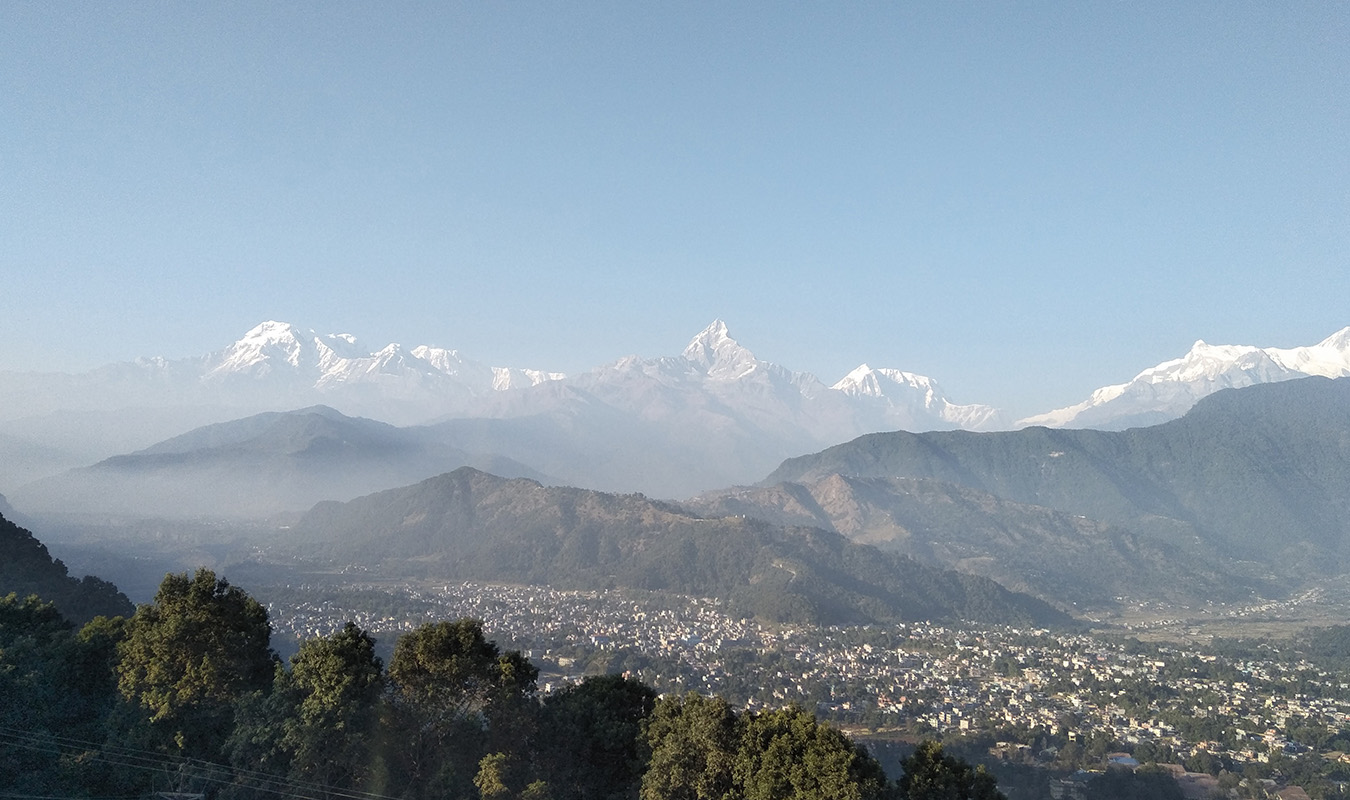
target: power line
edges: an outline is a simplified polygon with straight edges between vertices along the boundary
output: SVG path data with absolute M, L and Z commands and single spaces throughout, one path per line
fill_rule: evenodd
M 143 796 L 139 795 L 120 797 L 89 797 L 83 796 L 75 797 L 60 795 L 37 795 L 16 793 L 0 791 L 0 798 L 5 798 L 8 800 L 143 800 Z
M 182 777 L 185 769 L 195 770 L 194 780 L 222 785 L 234 783 L 241 778 L 248 780 L 253 790 L 294 797 L 298 800 L 325 800 L 329 798 L 343 798 L 347 800 L 400 800 L 391 796 L 334 787 L 321 783 L 302 781 L 268 772 L 237 767 L 193 758 L 173 757 L 154 751 L 95 742 L 0 725 L 0 743 L 57 756 L 65 756 L 84 753 L 112 765 Z M 31 797 L 15 796 L 16 800 L 48 800 Z M 49 800 L 67 800 L 62 797 Z

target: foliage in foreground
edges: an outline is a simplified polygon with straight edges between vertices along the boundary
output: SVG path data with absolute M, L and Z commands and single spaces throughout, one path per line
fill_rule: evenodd
M 153 603 L 139 607 L 130 619 L 98 617 L 78 630 L 37 597 L 0 599 L 0 792 L 38 796 L 130 796 L 158 791 L 198 792 L 226 800 L 292 795 L 313 798 L 379 796 L 409 800 L 477 798 L 484 800 L 778 800 L 999 799 L 991 777 L 930 745 L 919 748 L 899 783 L 890 782 L 873 756 L 799 706 L 757 713 L 739 712 L 721 699 L 693 695 L 658 698 L 650 687 L 622 676 L 593 677 L 540 699 L 536 687 L 537 669 L 517 651 L 501 652 L 473 619 L 428 624 L 399 638 L 386 670 L 368 633 L 354 625 L 304 643 L 286 665 L 270 650 L 267 613 L 254 599 L 206 569 L 193 575 L 167 575 Z

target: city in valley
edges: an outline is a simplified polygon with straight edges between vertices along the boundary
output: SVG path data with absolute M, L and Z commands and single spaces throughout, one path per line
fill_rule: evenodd
M 1192 620 L 1119 621 L 1089 634 L 1040 629 L 942 625 L 925 622 L 854 627 L 770 625 L 729 615 L 719 600 L 621 590 L 563 591 L 545 587 L 467 583 L 417 586 L 370 583 L 331 588 L 309 585 L 265 590 L 278 642 L 333 632 L 349 619 L 388 640 L 427 621 L 468 617 L 482 620 L 489 636 L 524 651 L 541 669 L 540 690 L 548 692 L 596 673 L 625 672 L 665 692 L 717 694 L 756 710 L 797 703 L 836 723 L 883 754 L 894 743 L 934 737 L 994 769 L 1005 792 L 1015 798 L 1021 785 L 1057 796 L 1082 796 L 1089 778 L 1104 771 L 1159 767 L 1172 775 L 1188 798 L 1234 792 L 1246 797 L 1277 793 L 1289 800 L 1306 791 L 1342 790 L 1350 772 L 1350 681 L 1325 658 L 1301 652 L 1292 638 L 1223 639 L 1204 635 Z M 1279 626 L 1297 602 L 1203 612 L 1218 619 L 1211 629 L 1239 633 Z

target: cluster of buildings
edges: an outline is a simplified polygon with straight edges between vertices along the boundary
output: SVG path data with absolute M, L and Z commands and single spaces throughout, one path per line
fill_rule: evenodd
M 468 617 L 482 620 L 487 634 L 505 647 L 519 647 L 542 669 L 541 690 L 598 670 L 622 668 L 663 691 L 693 690 L 721 695 L 752 708 L 798 703 L 841 722 L 931 734 L 983 736 L 998 739 L 990 754 L 1006 759 L 1055 760 L 1057 748 L 1042 746 L 1049 736 L 1066 748 L 1104 741 L 1136 753 L 1157 753 L 1176 763 L 1222 763 L 1226 770 L 1314 753 L 1329 761 L 1349 760 L 1350 742 L 1336 736 L 1342 729 L 1350 737 L 1350 682 L 1270 645 L 1257 656 L 1229 657 L 1177 646 L 1148 647 L 1133 640 L 1007 627 L 972 630 L 927 623 L 845 628 L 773 626 L 731 616 L 717 600 L 622 591 L 561 591 L 544 587 L 465 584 L 434 586 L 361 587 L 359 592 L 270 608 L 275 628 L 301 638 L 331 632 L 350 618 L 386 641 L 427 621 Z M 391 598 L 374 610 L 353 607 L 352 598 Z

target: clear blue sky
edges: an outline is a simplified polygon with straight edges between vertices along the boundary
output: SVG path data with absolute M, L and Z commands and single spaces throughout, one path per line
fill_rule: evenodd
M 715 316 L 760 357 L 834 381 L 862 361 L 934 376 L 957 402 L 987 402 L 1026 414 L 1066 404 L 1186 350 L 1194 340 L 1272 346 L 1308 345 L 1350 323 L 1350 4 L 1344 2 L 782 3 L 10 3 L 0 10 L 0 369 L 81 369 L 142 355 L 191 356 L 224 346 L 264 318 L 355 335 L 374 348 L 392 341 L 452 347 L 491 364 L 579 371 L 627 354 L 671 355 Z

